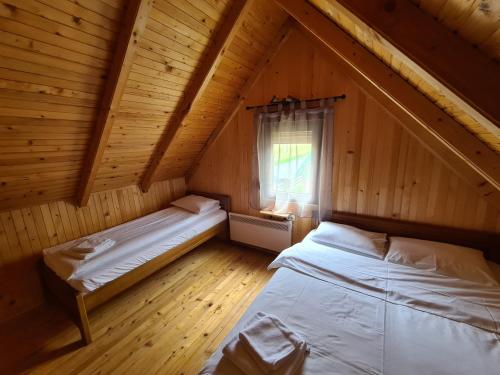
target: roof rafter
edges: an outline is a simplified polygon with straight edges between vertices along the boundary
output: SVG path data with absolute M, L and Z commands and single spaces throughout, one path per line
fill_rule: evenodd
M 274 0 L 287 12 L 334 53 L 342 63 L 346 66 L 368 86 L 377 100 L 386 102 L 388 108 L 401 112 L 405 119 L 402 123 L 405 128 L 425 145 L 447 165 L 472 186 L 486 199 L 496 207 L 500 209 L 500 169 L 499 156 L 428 99 L 401 77 L 368 51 L 344 31 L 305 0 Z
M 421 10 L 407 0 L 316 0 L 325 6 L 325 11 L 337 12 L 351 20 L 366 33 L 383 44 L 386 49 L 413 70 L 429 84 L 440 89 L 454 103 L 491 132 L 500 135 L 500 108 L 496 94 L 500 85 L 500 68 L 493 61 L 467 42 L 454 34 L 443 25 Z
M 88 202 L 101 160 L 103 156 L 120 103 L 137 48 L 137 42 L 144 30 L 151 9 L 153 5 L 153 0 L 129 0 L 122 29 L 117 41 L 115 51 L 110 67 L 93 135 L 89 147 L 87 159 L 84 165 L 76 201 L 79 206 L 85 206 Z
M 231 43 L 244 19 L 251 4 L 251 0 L 236 0 L 232 6 L 222 25 L 209 46 L 206 54 L 197 72 L 184 93 L 182 100 L 179 102 L 175 111 L 170 120 L 165 133 L 162 137 L 151 157 L 149 165 L 142 179 L 141 187 L 144 192 L 148 191 L 155 179 L 161 162 L 183 122 L 196 102 L 200 99 L 218 67 L 224 54 L 226 49 Z
M 269 64 L 273 58 L 279 51 L 290 35 L 292 30 L 292 23 L 288 19 L 280 29 L 276 38 L 268 49 L 266 55 L 262 58 L 254 69 L 253 74 L 248 78 L 240 92 L 237 99 L 232 105 L 228 116 L 224 118 L 222 122 L 214 129 L 192 166 L 188 171 L 186 178 L 189 180 L 194 174 L 198 168 L 202 159 L 206 155 L 213 145 L 219 138 L 224 129 L 229 125 L 242 107 L 252 89 L 261 76 L 264 70 Z

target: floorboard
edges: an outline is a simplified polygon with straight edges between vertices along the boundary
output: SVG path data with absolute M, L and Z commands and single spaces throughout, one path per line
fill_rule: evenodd
M 89 316 L 94 342 L 84 347 L 77 329 L 57 305 L 45 305 L 0 326 L 0 374 L 15 374 L 19 373 L 44 374 L 196 374 L 207 359 L 254 299 L 273 274 L 265 269 L 272 259 L 271 255 L 217 240 L 211 240 L 94 311 Z

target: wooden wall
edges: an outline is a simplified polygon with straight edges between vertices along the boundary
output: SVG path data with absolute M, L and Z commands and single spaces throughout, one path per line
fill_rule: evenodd
M 247 104 L 259 104 L 268 102 L 274 94 L 280 97 L 288 95 L 304 98 L 321 97 L 346 93 L 348 99 L 336 105 L 335 124 L 333 200 L 335 210 L 451 226 L 487 230 L 500 230 L 500 214 L 475 194 L 474 190 L 459 179 L 402 128 L 400 124 L 373 99 L 365 94 L 342 70 L 330 63 L 306 36 L 295 30 L 293 36 L 289 39 L 262 77 L 247 100 Z M 232 205 L 234 211 L 242 213 L 256 213 L 249 206 L 251 141 L 252 137 L 252 113 L 242 110 L 233 123 L 229 125 L 201 163 L 199 168 L 188 184 L 190 188 L 230 194 L 233 198 Z M 309 220 L 301 220 L 296 226 L 294 235 L 295 241 L 299 239 L 312 227 Z
M 159 210 L 166 207 L 168 203 L 185 194 L 185 183 L 183 177 L 153 184 L 148 193 L 143 194 L 136 185 L 92 194 L 88 206 L 79 208 L 65 201 L 58 201 L 26 208 L 0 212 L 0 321 L 5 320 L 17 314 L 34 307 L 42 302 L 42 292 L 36 270 L 36 262 L 40 257 L 42 249 L 109 228 Z

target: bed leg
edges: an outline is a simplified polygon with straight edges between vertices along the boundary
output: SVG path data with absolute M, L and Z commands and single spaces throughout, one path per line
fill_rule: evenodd
M 82 294 L 77 294 L 76 297 L 78 311 L 80 323 L 79 321 L 79 327 L 82 338 L 86 345 L 90 344 L 92 341 L 91 333 L 88 319 L 87 312 L 83 296 Z

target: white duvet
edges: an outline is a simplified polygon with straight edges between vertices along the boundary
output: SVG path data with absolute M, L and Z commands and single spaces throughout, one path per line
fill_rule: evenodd
M 58 276 L 65 280 L 76 289 L 83 292 L 90 292 L 134 269 L 154 258 L 183 243 L 228 218 L 225 210 L 217 209 L 201 214 L 195 214 L 176 207 L 171 207 L 152 214 L 89 236 L 89 238 L 96 236 L 113 240 L 115 244 L 105 251 L 97 253 L 88 259 L 79 260 L 67 255 L 64 250 L 69 249 L 77 244 L 81 239 L 72 241 L 44 250 L 44 261 Z
M 307 239 L 281 253 L 269 267 L 279 269 L 239 322 L 210 359 L 202 374 L 241 374 L 221 353 L 221 347 L 237 333 L 248 319 L 258 311 L 275 315 L 293 330 L 305 338 L 311 350 L 300 373 L 309 374 L 388 374 L 392 375 L 433 374 L 500 374 L 500 288 L 490 287 L 361 256 L 314 243 Z

